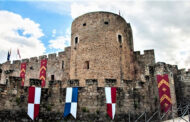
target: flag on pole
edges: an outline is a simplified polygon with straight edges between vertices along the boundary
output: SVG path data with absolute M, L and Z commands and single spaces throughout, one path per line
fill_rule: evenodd
M 65 104 L 64 115 L 63 116 L 65 117 L 69 115 L 70 113 L 76 120 L 77 109 L 78 95 L 78 88 L 77 87 L 73 87 L 73 88 L 70 87 L 66 89 L 66 100 Z
M 21 57 L 19 49 L 17 49 L 17 54 L 19 57 L 20 60 L 21 58 Z
M 109 116 L 113 119 L 114 119 L 116 108 L 116 88 L 114 87 L 105 87 L 106 102 L 107 104 L 107 112 Z
M 10 52 L 8 50 L 7 61 L 10 61 Z
M 41 92 L 41 88 L 37 87 L 29 87 L 28 98 L 28 113 L 29 117 L 33 120 L 38 116 L 39 112 L 40 102 Z
M 8 50 L 7 61 L 10 61 L 11 52 L 11 48 L 9 52 Z
M 160 100 L 161 111 L 162 109 L 165 113 L 166 112 L 170 109 L 172 104 L 170 90 L 169 79 L 167 74 L 166 74 L 162 76 L 161 75 L 157 75 L 158 88 Z

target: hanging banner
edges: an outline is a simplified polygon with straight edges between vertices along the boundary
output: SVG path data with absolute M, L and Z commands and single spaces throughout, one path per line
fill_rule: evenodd
M 42 87 L 46 86 L 45 85 L 46 73 L 47 64 L 47 60 L 45 59 L 43 60 L 41 60 L 40 74 L 41 86 Z
M 114 119 L 116 108 L 116 88 L 114 87 L 105 87 L 106 102 L 107 104 L 107 112 L 109 116 L 113 119 Z
M 24 86 L 25 79 L 26 67 L 26 63 L 21 63 L 21 67 L 20 76 L 22 80 L 21 82 L 21 86 Z
M 41 88 L 35 87 L 29 87 L 28 98 L 28 113 L 29 117 L 33 120 L 38 116 L 39 112 L 40 102 L 41 92 Z
M 66 89 L 66 100 L 65 104 L 64 115 L 63 116 L 65 117 L 69 115 L 70 113 L 76 120 L 77 109 L 78 95 L 78 88 L 77 87 L 73 87 L 73 88 L 70 87 Z
M 161 110 L 165 112 L 166 112 L 170 109 L 172 104 L 171 99 L 170 88 L 168 76 L 166 73 L 165 75 L 161 76 L 162 75 L 157 75 L 158 90 L 159 92 L 160 102 Z

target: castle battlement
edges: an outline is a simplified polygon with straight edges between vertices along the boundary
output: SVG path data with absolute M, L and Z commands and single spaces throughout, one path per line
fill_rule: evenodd
M 12 61 L 7 61 L 1 64 L 0 63 L 0 67 L 3 65 L 17 65 L 22 63 L 23 62 L 29 63 L 32 62 L 32 63 L 36 62 L 40 62 L 40 60 L 44 59 L 51 60 L 55 60 L 61 58 L 62 58 L 62 57 L 67 55 L 66 52 L 70 51 L 70 47 L 66 47 L 65 50 L 66 51 L 58 52 L 58 54 L 54 53 L 46 55 L 42 55 L 38 57 L 34 57 L 18 60 L 14 60 L 11 62 Z
M 66 88 L 69 87 L 78 87 L 78 112 L 77 119 L 83 121 L 91 120 L 94 121 L 111 121 L 106 115 L 105 92 L 105 87 L 116 87 L 117 92 L 116 113 L 115 121 L 128 121 L 127 118 L 133 116 L 131 121 L 135 120 L 134 118 L 146 111 L 148 116 L 157 111 L 160 110 L 159 101 L 158 85 L 156 77 L 158 75 L 168 74 L 169 81 L 168 85 L 171 94 L 172 108 L 176 111 L 177 105 L 190 100 L 190 92 L 186 86 L 190 78 L 189 74 L 190 70 L 187 72 L 181 68 L 179 71 L 177 65 L 172 65 L 162 62 L 157 62 L 156 64 L 154 51 L 153 49 L 145 50 L 143 54 L 138 51 L 134 51 L 133 44 L 133 38 L 131 25 L 128 23 L 119 15 L 108 12 L 92 12 L 78 17 L 73 21 L 71 29 L 71 47 L 67 47 L 64 51 L 36 57 L 32 57 L 27 59 L 15 60 L 12 62 L 8 61 L 0 65 L 0 113 L 5 110 L 12 111 L 16 111 L 19 117 L 27 121 L 29 119 L 23 114 L 27 107 L 28 86 L 32 86 L 41 87 L 42 82 L 46 84 L 42 89 L 41 103 L 40 108 L 40 119 L 49 120 L 61 120 L 60 116 L 51 115 L 50 113 L 56 113 L 62 117 L 63 109 L 65 104 Z M 41 59 L 47 59 L 47 62 L 43 63 L 46 64 L 41 67 Z M 26 63 L 26 68 L 21 70 L 21 63 Z M 24 82 L 22 82 L 23 78 L 21 74 L 20 76 L 21 71 L 24 72 Z M 170 111 L 166 117 L 166 119 L 170 117 Z M 73 120 L 72 118 L 68 117 L 67 120 Z M 43 78 L 41 76 L 43 70 Z M 24 83 L 23 87 L 20 83 Z

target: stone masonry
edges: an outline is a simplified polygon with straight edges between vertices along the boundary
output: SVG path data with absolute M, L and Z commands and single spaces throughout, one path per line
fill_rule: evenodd
M 106 112 L 106 105 L 104 87 L 109 86 L 113 86 L 117 88 L 117 99 L 115 121 L 123 121 L 134 120 L 141 114 L 146 111 L 147 115 L 151 116 L 156 111 L 160 109 L 156 75 L 168 74 L 169 78 L 173 109 L 176 109 L 179 104 L 188 104 L 190 99 L 190 72 L 188 71 L 178 69 L 176 65 L 172 65 L 161 62 L 155 62 L 154 50 L 145 50 L 143 55 L 138 51 L 134 51 L 132 29 L 129 23 L 128 23 L 119 15 L 107 12 L 92 12 L 80 16 L 73 21 L 71 29 L 71 47 L 67 47 L 64 51 L 57 54 L 51 54 L 38 57 L 33 57 L 29 59 L 17 60 L 12 63 L 8 61 L 0 65 L 0 120 L 30 121 L 27 115 L 27 105 L 28 87 L 32 85 L 35 86 L 40 86 L 40 81 L 39 77 L 40 69 L 40 63 L 42 59 L 47 59 L 46 85 L 42 90 L 40 109 L 40 113 L 37 120 L 75 120 L 71 116 L 64 118 L 62 117 L 65 103 L 66 87 L 79 87 L 78 104 L 77 120 L 86 121 L 111 121 Z M 21 62 L 27 62 L 24 87 L 21 87 L 20 68 Z M 171 118 L 171 113 L 168 114 L 165 119 Z M 159 121 L 158 116 L 156 116 L 155 121 Z

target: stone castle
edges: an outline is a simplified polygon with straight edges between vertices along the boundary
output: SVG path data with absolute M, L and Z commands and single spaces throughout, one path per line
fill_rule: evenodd
M 86 121 L 90 120 L 95 121 L 110 121 L 109 117 L 106 114 L 106 108 L 104 87 L 109 86 L 117 87 L 117 99 L 115 120 L 121 121 L 134 120 L 138 117 L 138 115 L 146 111 L 147 115 L 150 115 L 159 109 L 159 100 L 156 75 L 161 74 L 168 74 L 170 83 L 170 88 L 173 107 L 174 112 L 178 106 L 190 103 L 190 71 L 185 71 L 185 69 L 178 69 L 177 65 L 172 65 L 160 62 L 155 62 L 154 50 L 145 50 L 143 55 L 138 51 L 134 51 L 132 29 L 129 23 L 128 23 L 119 15 L 107 12 L 92 12 L 80 16 L 73 21 L 71 32 L 71 46 L 66 48 L 64 52 L 59 52 L 58 55 L 54 54 L 45 55 L 38 57 L 33 57 L 29 59 L 17 60 L 12 63 L 8 61 L 0 65 L 0 120 L 27 120 L 27 105 L 28 85 L 40 86 L 41 82 L 39 78 L 40 68 L 40 61 L 47 58 L 46 85 L 42 90 L 39 120 L 58 120 L 62 119 L 65 101 L 66 87 L 79 87 L 78 109 L 77 116 L 78 120 Z M 20 66 L 22 61 L 27 63 L 24 87 L 21 87 Z M 72 116 L 65 119 L 69 119 L 73 120 Z M 170 114 L 166 117 L 169 118 Z M 159 118 L 155 118 L 156 121 Z

